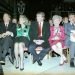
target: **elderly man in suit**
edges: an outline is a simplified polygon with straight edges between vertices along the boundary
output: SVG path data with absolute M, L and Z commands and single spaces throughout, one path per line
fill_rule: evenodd
M 48 52 L 50 50 L 49 45 L 48 39 L 50 35 L 50 31 L 49 30 L 50 26 L 49 23 L 44 21 L 45 17 L 45 14 L 42 12 L 38 12 L 36 15 L 36 19 L 37 21 L 32 22 L 31 25 L 29 33 L 30 37 L 30 41 L 29 50 L 30 52 L 33 56 L 33 62 L 34 64 L 37 60 L 38 65 L 41 66 L 42 66 L 42 62 L 41 61 Z M 35 49 L 39 46 L 43 47 L 42 48 L 41 52 L 38 54 L 37 54 Z
M 69 20 L 70 22 L 65 25 L 65 30 L 66 38 L 65 42 L 66 46 L 70 49 L 70 67 L 75 67 L 74 62 L 75 49 L 75 23 L 74 25 L 75 21 L 75 14 L 74 13 L 70 13 L 69 16 Z
M 3 17 L 3 21 L 4 22 L 0 23 L 0 31 L 2 40 L 1 41 L 2 43 L 1 44 L 2 50 L 3 54 L 2 52 L 2 57 L 1 58 L 3 59 L 0 60 L 1 62 L 0 63 L 6 64 L 5 63 L 5 58 L 8 51 L 11 46 L 11 51 L 9 52 L 10 54 L 10 60 L 13 64 L 14 54 L 14 49 L 13 44 L 14 46 L 13 42 L 16 35 L 16 25 L 10 22 L 10 15 L 8 13 L 4 13 Z

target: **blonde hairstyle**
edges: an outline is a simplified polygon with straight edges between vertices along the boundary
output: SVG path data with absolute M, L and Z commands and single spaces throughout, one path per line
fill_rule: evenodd
M 19 19 L 20 18 L 23 18 L 25 26 L 26 25 L 30 25 L 30 21 L 28 19 L 25 15 L 20 15 Z
M 62 17 L 58 15 L 54 15 L 52 19 L 52 20 L 59 19 L 61 23 L 62 20 Z

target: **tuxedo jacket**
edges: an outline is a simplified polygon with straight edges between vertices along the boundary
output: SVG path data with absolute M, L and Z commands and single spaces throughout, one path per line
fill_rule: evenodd
M 15 39 L 16 33 L 16 24 L 12 23 L 9 23 L 8 27 L 6 28 L 5 24 L 3 22 L 1 23 L 0 24 L 0 32 L 1 34 L 7 32 L 5 31 L 9 31 L 13 33 L 14 35 L 13 39 L 14 37 Z
M 31 24 L 29 32 L 30 41 L 33 42 L 34 38 L 36 41 L 38 38 L 38 22 L 37 21 L 33 21 Z M 50 26 L 48 22 L 44 22 L 43 24 L 42 33 L 42 38 L 45 42 L 45 44 L 44 42 L 45 46 L 49 46 L 49 44 L 48 39 L 50 35 L 50 30 L 49 32 Z

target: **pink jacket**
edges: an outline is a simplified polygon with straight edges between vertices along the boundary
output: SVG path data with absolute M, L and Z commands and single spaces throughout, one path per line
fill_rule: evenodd
M 48 40 L 51 46 L 59 42 L 63 43 L 62 44 L 62 48 L 63 47 L 65 46 L 64 42 L 65 38 L 65 34 L 64 27 L 62 26 L 58 27 L 60 28 L 60 32 L 61 34 L 58 33 L 59 40 L 52 40 L 52 38 L 53 38 L 57 35 L 55 34 L 54 33 L 54 26 L 51 26 L 50 28 L 50 32 L 51 34 Z

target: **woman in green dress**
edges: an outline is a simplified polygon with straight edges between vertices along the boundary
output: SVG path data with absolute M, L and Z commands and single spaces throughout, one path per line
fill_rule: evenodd
M 20 15 L 19 20 L 19 24 L 17 26 L 17 30 L 16 28 L 17 32 L 17 35 L 15 39 L 14 49 L 16 61 L 15 64 L 16 62 L 16 66 L 15 66 L 17 70 L 20 66 L 20 70 L 24 70 L 24 48 L 27 47 L 28 47 L 30 38 L 29 37 L 29 33 L 28 35 L 30 27 L 30 23 L 27 18 L 26 16 L 22 15 Z M 20 61 L 19 59 L 20 57 Z

